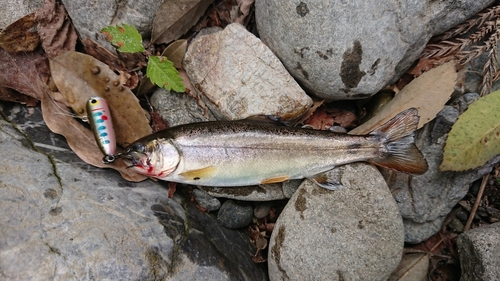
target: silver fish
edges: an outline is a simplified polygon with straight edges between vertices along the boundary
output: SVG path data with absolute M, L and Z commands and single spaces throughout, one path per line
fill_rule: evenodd
M 263 122 L 235 121 L 223 121 L 196 123 L 173 127 L 142 138 L 131 144 L 121 156 L 126 165 L 138 173 L 162 180 L 195 185 L 227 187 L 242 186 L 280 182 L 292 179 L 310 178 L 323 187 L 334 190 L 337 184 L 321 174 L 340 165 L 361 161 L 366 161 L 376 165 L 414 174 L 422 174 L 429 168 L 425 159 L 414 143 L 414 131 L 417 127 L 419 119 L 417 109 L 408 109 L 367 135 L 355 135 L 339 134 L 331 132 L 280 126 Z

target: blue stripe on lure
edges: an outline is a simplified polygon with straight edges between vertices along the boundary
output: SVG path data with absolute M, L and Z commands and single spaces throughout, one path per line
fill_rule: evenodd
M 87 101 L 86 108 L 89 122 L 94 134 L 94 136 L 100 149 L 105 156 L 102 158 L 103 163 L 110 163 L 115 160 L 116 146 L 115 132 L 114 131 L 110 111 L 106 100 L 100 97 L 92 97 Z

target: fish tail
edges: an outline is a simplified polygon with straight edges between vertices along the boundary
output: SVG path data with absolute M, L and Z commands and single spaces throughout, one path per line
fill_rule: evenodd
M 410 108 L 400 113 L 393 118 L 370 133 L 370 135 L 380 136 L 383 146 L 379 157 L 368 161 L 372 164 L 412 174 L 422 174 L 426 172 L 428 168 L 428 164 L 423 155 L 416 146 L 414 142 L 414 132 L 417 128 L 419 120 L 418 111 L 414 108 Z

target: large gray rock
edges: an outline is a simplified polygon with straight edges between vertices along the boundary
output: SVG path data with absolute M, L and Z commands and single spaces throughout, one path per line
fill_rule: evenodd
M 460 235 L 457 241 L 457 246 L 459 254 L 462 272 L 461 279 L 463 281 L 479 281 L 500 280 L 500 223 L 496 223 L 491 225 L 477 228 L 466 232 Z
M 23 129 L 36 138 L 34 142 L 1 118 L 0 123 L 0 214 L 0 271 L 6 280 L 238 280 L 267 280 L 265 272 L 252 261 L 248 253 L 253 251 L 246 234 L 221 227 L 213 216 L 199 211 L 195 206 L 178 196 L 170 200 L 163 185 L 153 182 L 131 183 L 124 180 L 114 171 L 94 168 L 74 159 L 64 147 L 58 150 L 56 136 L 46 132 L 41 135 L 32 133 L 42 129 L 41 121 L 26 121 L 27 112 L 31 113 L 30 117 L 40 117 L 40 110 L 18 107 L 18 111 L 10 111 L 9 116 L 24 115 L 14 121 L 23 121 Z M 61 154 L 51 157 L 34 149 L 33 142 L 38 148 L 56 150 Z M 58 157 L 66 153 L 66 157 Z
M 427 160 L 429 167 L 428 171 L 422 175 L 411 175 L 393 171 L 383 170 L 384 175 L 401 212 L 405 228 L 405 242 L 412 243 L 420 243 L 439 231 L 444 220 L 451 210 L 466 194 L 471 183 L 488 173 L 500 157 L 496 157 L 480 168 L 462 172 L 441 172 L 438 168 L 442 161 L 443 150 L 448 133 L 460 114 L 464 111 L 470 103 L 477 99 L 478 94 L 467 94 L 455 101 L 456 107 L 446 106 L 437 116 L 435 120 L 427 124 L 417 133 L 416 142 Z
M 132 25 L 146 38 L 150 36 L 155 12 L 162 2 L 157 0 L 121 1 L 110 0 L 94 1 L 62 0 L 63 3 L 76 29 L 83 40 L 89 38 L 98 42 L 113 52 L 114 49 L 104 35 L 100 33 L 100 30 L 110 25 L 124 24 Z
M 0 30 L 5 28 L 12 23 L 25 16 L 33 12 L 37 9 L 43 7 L 44 1 L 42 0 L 12 0 L 8 1 L 1 1 L 0 4 L 1 7 L 0 12 Z
M 495 1 L 491 0 L 441 1 L 428 0 L 420 1 L 367 0 L 342 1 L 322 0 L 296 1 L 262 0 L 256 2 L 256 19 L 260 37 L 275 53 L 294 77 L 313 93 L 323 98 L 336 100 L 343 99 L 359 99 L 374 94 L 388 83 L 398 78 L 416 59 L 431 36 L 438 34 L 468 18 Z
M 270 239 L 268 260 L 270 280 L 386 280 L 399 263 L 402 254 L 404 237 L 402 221 L 397 207 L 384 180 L 376 168 L 363 162 L 339 167 L 343 189 L 332 191 L 320 187 L 308 180 L 304 181 L 287 204 L 277 221 Z
M 219 120 L 223 119 L 232 120 L 261 115 L 272 115 L 284 120 L 291 120 L 299 117 L 312 105 L 312 101 L 289 74 L 275 55 L 261 41 L 239 24 L 229 24 L 224 30 L 213 29 L 200 33 L 190 44 L 184 58 L 183 65 L 192 83 L 204 98 L 207 105 Z

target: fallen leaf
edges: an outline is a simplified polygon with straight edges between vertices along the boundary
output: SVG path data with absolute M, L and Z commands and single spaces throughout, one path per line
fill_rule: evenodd
M 0 86 L 0 100 L 5 101 L 14 102 L 27 105 L 28 106 L 36 106 L 38 102 L 38 100 L 34 98 L 17 92 L 9 88 L 4 87 Z
M 103 154 L 98 147 L 92 131 L 84 126 L 72 116 L 71 110 L 63 104 L 53 99 L 48 90 L 43 93 L 42 104 L 42 112 L 44 120 L 47 125 L 52 132 L 63 135 L 66 139 L 70 147 L 84 162 L 100 168 L 111 168 L 116 170 L 127 180 L 136 182 L 141 181 L 147 178 L 134 172 L 130 169 L 120 160 L 115 161 L 109 164 L 103 164 L 102 161 Z
M 53 58 L 67 51 L 74 51 L 75 49 L 76 43 L 78 36 L 76 31 L 73 26 L 63 5 L 53 0 L 46 0 L 44 6 L 36 11 L 35 12 L 38 23 L 38 33 L 40 37 L 43 48 L 49 58 Z
M 173 63 L 166 58 L 161 56 L 150 56 L 148 60 L 148 64 L 146 73 L 151 82 L 155 84 L 168 90 L 173 90 L 177 92 L 185 92 L 185 88 L 183 84 L 182 80 L 179 76 L 179 72 L 173 67 Z
M 84 46 L 86 54 L 90 55 L 109 66 L 111 69 L 116 70 L 125 71 L 127 70 L 120 58 L 96 42 L 86 37 L 82 42 Z
M 404 88 L 388 103 L 381 109 L 378 114 L 366 122 L 349 132 L 349 134 L 366 134 L 388 121 L 399 113 L 410 108 L 417 108 L 420 118 L 418 128 L 431 121 L 443 107 L 449 99 L 454 90 L 458 75 L 455 69 L 456 61 L 451 61 L 433 69 L 425 73 L 411 82 Z
M 328 130 L 336 124 L 344 128 L 351 128 L 355 126 L 357 122 L 357 118 L 355 114 L 347 110 L 343 110 L 335 108 L 330 108 L 324 105 L 316 110 L 308 119 L 303 122 L 304 125 L 308 125 L 312 126 L 315 130 Z
M 442 171 L 462 171 L 476 168 L 483 165 L 494 156 L 500 153 L 500 91 L 496 91 L 479 99 L 470 105 L 467 110 L 459 118 L 452 128 L 448 135 L 444 149 L 443 156 L 443 160 L 439 168 Z
M 81 116 L 86 116 L 86 103 L 91 96 L 101 96 L 106 100 L 110 108 L 117 141 L 119 145 L 123 146 L 131 143 L 143 136 L 151 134 L 151 128 L 143 110 L 139 104 L 138 100 L 128 88 L 120 84 L 119 77 L 106 65 L 90 56 L 81 53 L 73 52 L 67 52 L 51 60 L 50 63 L 52 77 L 60 92 L 64 95 L 67 102 L 76 113 Z
M 169 43 L 179 38 L 189 30 L 192 26 L 196 24 L 213 0 L 165 0 L 157 10 L 154 17 L 152 30 L 151 43 L 159 44 L 164 43 Z
M 109 26 L 101 29 L 101 33 L 105 34 L 110 42 L 116 47 L 118 47 L 118 51 L 122 52 L 131 53 L 144 52 L 145 50 L 142 44 L 142 37 L 135 27 L 127 24 L 121 24 L 123 25 Z
M 255 1 L 256 0 L 238 0 L 236 1 L 237 3 L 236 8 L 233 8 L 231 12 L 231 22 L 235 22 L 244 25 L 247 18 L 250 13 L 252 8 Z
M 35 27 L 37 23 L 35 14 L 32 13 L 25 16 L 6 27 L 5 29 L 0 32 L 0 47 L 6 51 L 10 53 L 23 52 L 29 52 L 34 50 L 40 43 L 40 39 L 36 31 Z
M 21 93 L 41 101 L 42 96 L 42 92 L 37 81 L 48 81 L 49 73 L 48 61 L 40 47 L 33 52 L 8 53 L 0 47 L 0 74 L 0 86 L 13 89 Z
M 161 55 L 166 57 L 173 63 L 174 67 L 178 69 L 182 68 L 182 62 L 187 49 L 187 40 L 183 39 L 181 39 L 173 42 L 165 49 Z
M 394 272 L 390 276 L 388 280 L 391 281 L 423 281 L 427 280 L 427 275 L 429 267 L 429 256 L 425 253 L 412 253 L 404 255 L 400 263 Z

